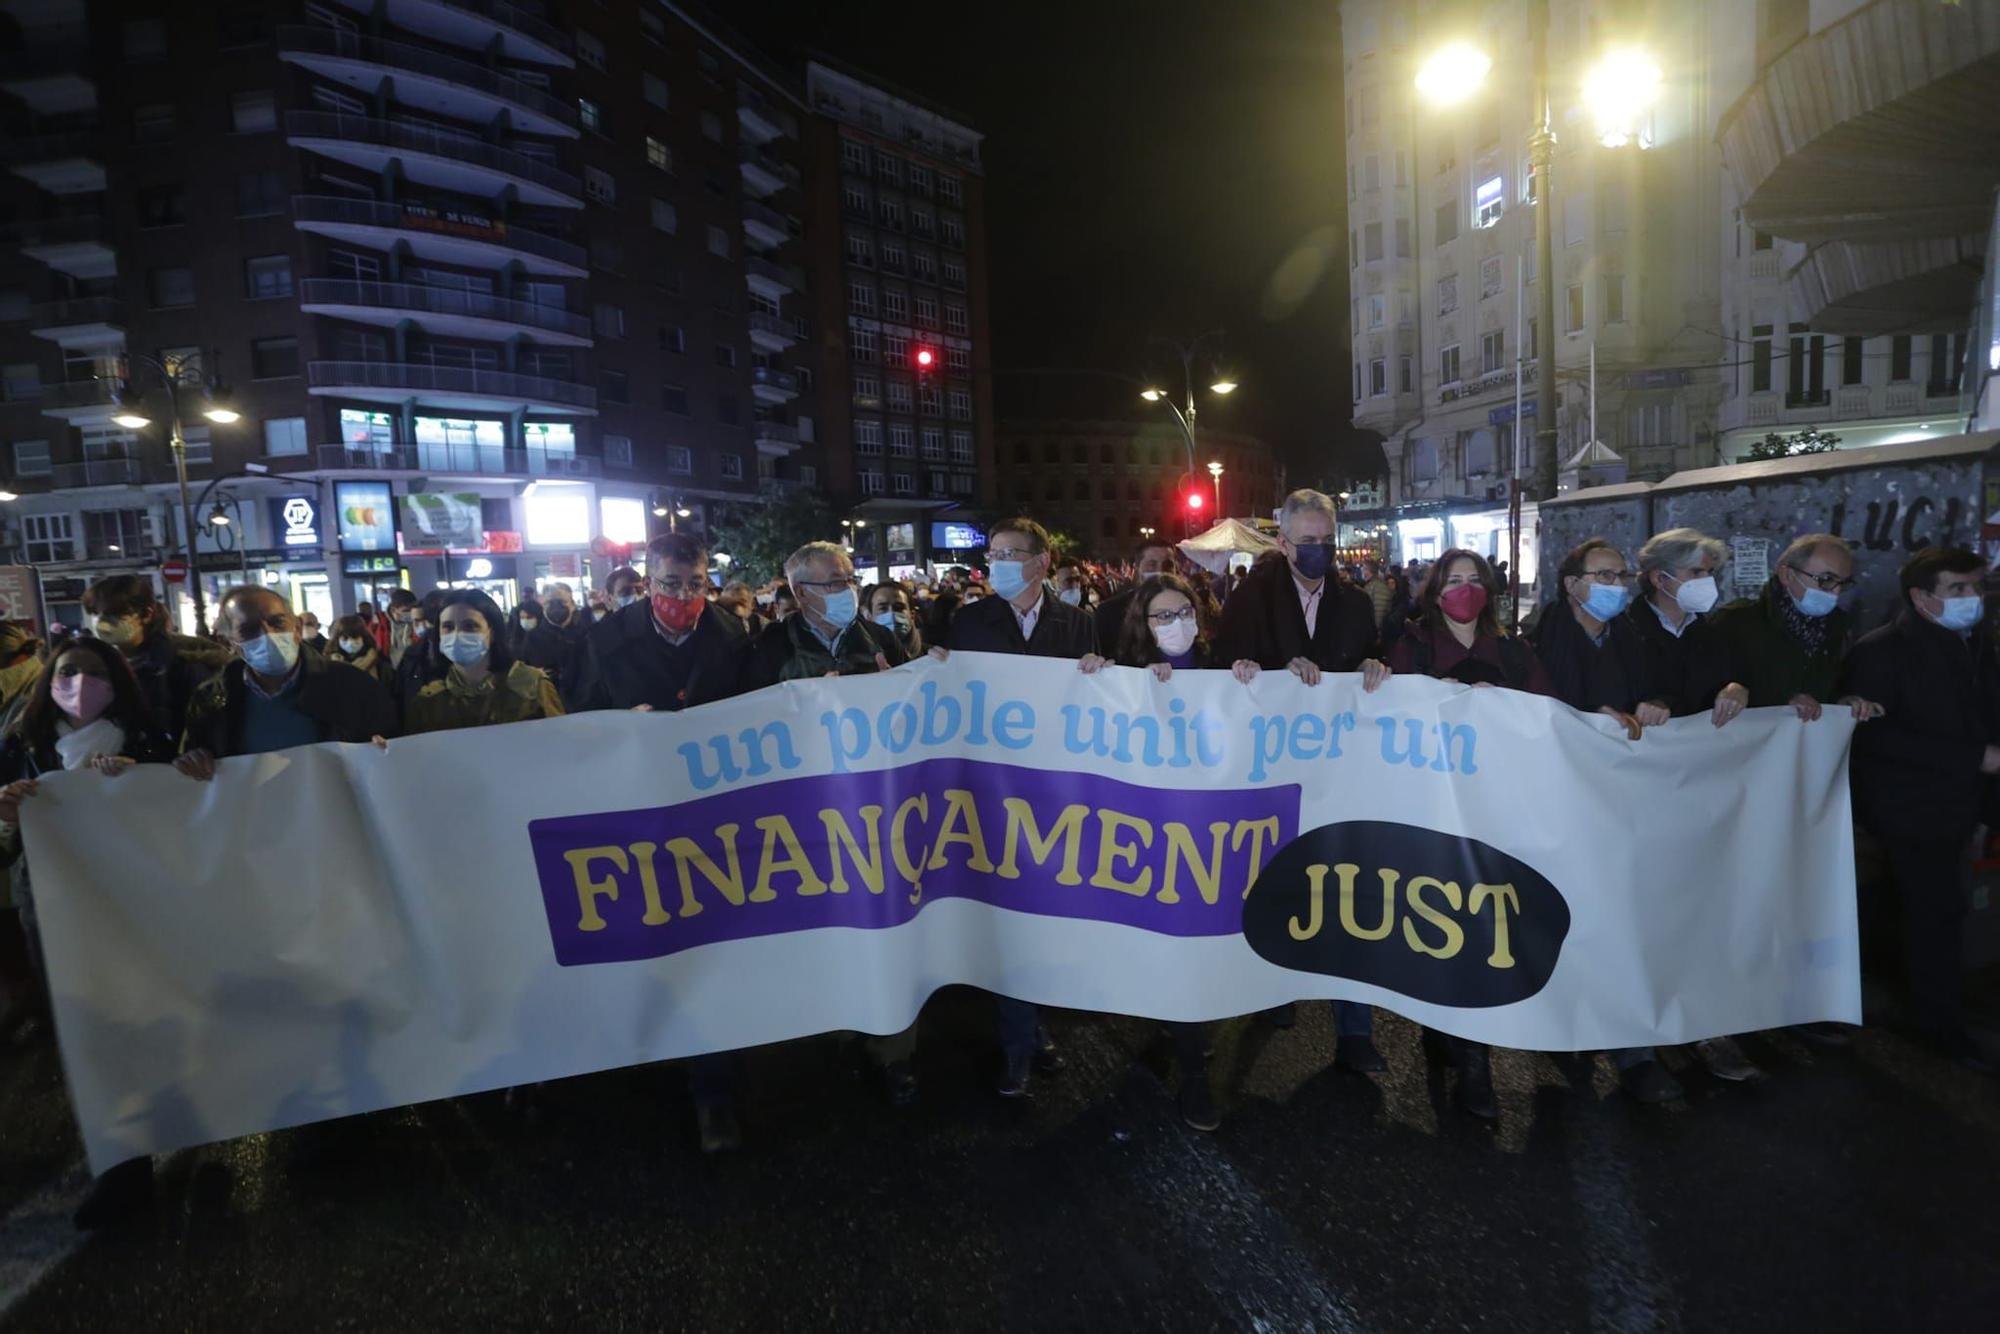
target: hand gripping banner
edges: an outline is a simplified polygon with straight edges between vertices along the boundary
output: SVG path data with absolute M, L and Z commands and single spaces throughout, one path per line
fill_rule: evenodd
M 1358 999 L 1460 1036 L 1518 1048 L 1572 1051 L 1679 1042 L 1817 1020 L 1860 1019 L 1845 719 L 1755 710 L 1723 729 L 1689 718 L 1629 740 L 1615 722 L 1522 693 L 1395 678 L 1371 696 L 1349 675 L 1308 687 L 1280 672 L 1243 685 L 1224 673 L 1077 672 L 1069 663 L 963 654 L 874 676 L 794 683 L 680 714 L 603 713 L 398 740 L 387 750 L 326 745 L 228 761 L 207 785 L 154 765 L 117 777 L 65 772 L 24 803 L 25 833 L 67 1071 L 92 1164 L 407 1103 L 843 1029 L 899 1032 L 936 988 L 957 982 L 1052 1005 L 1175 1020 L 1221 1019 L 1309 996 Z

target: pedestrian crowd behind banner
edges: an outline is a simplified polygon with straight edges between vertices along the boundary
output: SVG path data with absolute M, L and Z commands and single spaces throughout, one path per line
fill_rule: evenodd
M 1858 638 L 1843 601 L 1854 582 L 1850 548 L 1831 534 L 1804 534 L 1784 550 L 1759 596 L 1723 605 L 1717 590 L 1729 548 L 1719 537 L 1681 528 L 1657 534 L 1632 553 L 1596 538 L 1569 552 L 1524 634 L 1511 633 L 1500 614 L 1506 578 L 1482 553 L 1459 549 L 1408 567 L 1340 562 L 1333 501 L 1305 490 L 1285 499 L 1274 550 L 1241 572 L 1211 574 L 1156 541 L 1095 565 L 1064 555 L 1032 518 L 994 524 L 982 570 L 949 570 L 932 581 L 861 583 L 843 545 L 808 542 L 768 585 L 716 584 L 700 537 L 675 531 L 652 539 L 643 570 L 622 567 L 582 596 L 564 584 L 506 611 L 477 589 L 403 590 L 321 627 L 267 587 L 238 587 L 222 597 L 212 639 L 175 634 L 147 579 L 113 575 L 87 591 L 90 631 L 45 646 L 17 626 L 0 628 L 0 853 L 14 868 L 0 930 L 0 1034 L 31 1032 L 48 1013 L 32 885 L 17 826 L 43 775 L 82 767 L 115 776 L 143 764 L 171 764 L 191 781 L 209 780 L 227 760 L 327 741 L 387 745 L 392 738 L 599 710 L 678 711 L 738 697 L 781 682 L 891 671 L 927 654 L 1006 653 L 1072 661 L 1086 675 L 1116 664 L 1155 674 L 1288 672 L 1310 688 L 1329 673 L 1358 673 L 1367 692 L 1399 674 L 1536 694 L 1615 719 L 1632 740 L 1681 717 L 1725 728 L 1750 708 L 1786 708 L 1803 727 L 1838 709 L 1858 723 L 1850 770 L 1855 819 L 1884 870 L 1864 900 L 1864 963 L 1903 981 L 1901 1020 L 1917 1038 L 1975 1069 L 1986 1060 L 1965 1025 L 1961 949 L 1971 858 L 1993 819 L 2000 760 L 2000 654 L 1983 616 L 1987 566 L 1971 551 L 1925 549 L 1903 567 L 1897 616 Z M 1021 1099 L 1062 1065 L 1034 1004 L 995 997 L 996 1092 Z M 707 1152 L 738 1144 L 735 1063 L 713 1054 L 688 1061 L 698 1138 Z M 1175 1024 L 1182 1116 L 1196 1130 L 1219 1125 L 1207 1061 L 1211 1024 Z M 1363 1074 L 1385 1070 L 1368 1005 L 1333 1001 L 1337 1065 Z M 864 1043 L 891 1103 L 916 1099 L 916 1026 Z M 1450 1038 L 1458 1105 L 1481 1120 L 1497 1117 L 1486 1047 Z M 1651 1047 L 1604 1053 L 1634 1099 L 1672 1101 L 1683 1089 Z M 101 1178 L 79 1221 L 103 1222 L 149 1195 L 151 1164 L 136 1159 Z M 1718 1079 L 1752 1081 L 1763 1073 L 1737 1040 L 1722 1035 L 1697 1043 L 1696 1058 Z M 1845 1025 L 1809 1024 L 1798 1036 L 1831 1045 L 1849 1040 Z M 509 1101 L 530 1112 L 537 1094 L 523 1087 Z M 1265 1017 L 1289 1027 L 1290 1006 Z

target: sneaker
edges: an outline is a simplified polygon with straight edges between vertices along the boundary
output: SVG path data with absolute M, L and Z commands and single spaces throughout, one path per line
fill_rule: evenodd
M 1030 1087 L 1030 1074 L 1035 1053 L 1007 1054 L 1002 1077 L 996 1088 L 997 1095 L 1006 1099 L 1025 1099 L 1033 1097 Z
M 1734 1039 L 1724 1036 L 1698 1041 L 1696 1048 L 1710 1074 L 1715 1078 L 1729 1082 L 1749 1082 L 1761 1079 L 1765 1073 L 1748 1059 Z
M 1812 1044 L 1825 1047 L 1845 1047 L 1851 1044 L 1856 1028 L 1852 1025 L 1830 1022 L 1816 1022 L 1793 1026 L 1789 1031 L 1801 1039 Z
M 733 1107 L 726 1103 L 716 1104 L 696 1104 L 697 1126 L 701 1151 L 705 1156 L 737 1151 L 742 1145 L 741 1129 Z
M 1178 1096 L 1179 1110 L 1184 1123 L 1193 1130 L 1212 1133 L 1219 1128 L 1220 1120 L 1207 1080 L 1203 1078 L 1182 1081 Z
M 1474 1052 L 1459 1057 L 1455 1063 L 1459 1078 L 1457 1096 L 1460 1107 L 1471 1116 L 1486 1122 L 1498 1122 L 1499 1113 L 1491 1079 L 1490 1055 L 1483 1047 Z
M 1064 1068 L 1066 1063 L 1053 1038 L 1046 1028 L 1037 1025 L 1037 1046 L 1033 1054 L 1033 1069 L 1037 1074 L 1052 1074 Z
M 1337 1067 L 1359 1074 L 1385 1073 L 1389 1067 L 1370 1037 L 1357 1035 L 1337 1037 L 1335 1063 Z
M 154 1195 L 154 1166 L 151 1156 L 142 1156 L 119 1163 L 97 1178 L 73 1215 L 73 1223 L 78 1230 L 91 1231 L 131 1221 L 150 1208 Z
M 1657 1060 L 1649 1059 L 1620 1071 L 1620 1082 L 1625 1091 L 1637 1101 L 1644 1104 L 1660 1104 L 1679 1100 L 1685 1095 L 1681 1085 Z
M 1287 1003 L 1263 1012 L 1263 1019 L 1274 1029 L 1283 1031 L 1292 1029 L 1296 1021 L 1296 1003 Z
M 895 1061 L 885 1066 L 882 1073 L 889 1101 L 895 1107 L 905 1107 L 914 1104 L 918 1098 L 919 1088 L 917 1077 L 909 1061 Z

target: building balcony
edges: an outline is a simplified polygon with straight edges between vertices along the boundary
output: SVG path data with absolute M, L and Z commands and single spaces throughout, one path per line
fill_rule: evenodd
M 109 242 L 107 222 L 103 215 L 89 214 L 20 221 L 0 229 L 0 244 L 16 245 L 24 256 L 76 278 L 95 279 L 114 276 L 116 272 L 116 251 Z
M 411 402 L 428 407 L 470 411 L 505 412 L 518 408 L 535 415 L 596 415 L 598 394 L 592 386 L 513 372 L 412 363 L 363 361 L 313 361 L 307 366 L 309 394 L 395 404 Z
M 754 423 L 753 434 L 756 447 L 761 455 L 777 458 L 785 457 L 797 451 L 800 444 L 798 431 L 795 426 L 777 422 L 758 421 Z
M 39 402 L 43 415 L 61 418 L 73 424 L 107 421 L 117 409 L 112 397 L 117 382 L 109 378 L 97 378 L 43 386 Z
M 1791 307 L 1817 332 L 1852 336 L 1962 331 L 1984 270 L 1988 237 L 1982 231 L 1964 236 L 1874 243 L 1836 241 L 1812 246 L 1790 275 Z
M 545 477 L 597 477 L 602 475 L 601 459 L 536 449 L 522 449 L 447 443 L 376 446 L 335 444 L 319 446 L 316 452 L 317 467 L 322 471 L 387 472 L 412 472 L 439 475 Z
M 505 220 L 472 212 L 439 208 L 403 201 L 378 201 L 339 196 L 297 196 L 291 201 L 295 225 L 302 230 L 374 250 L 387 251 L 402 243 L 417 259 L 463 266 L 496 269 L 519 262 L 524 273 L 544 277 L 587 277 L 587 256 L 583 247 L 518 227 Z
M 101 149 L 105 131 L 91 129 L 23 137 L 0 142 L 0 160 L 15 174 L 53 195 L 67 195 L 103 192 L 107 187 L 107 176 Z
M 763 250 L 775 249 L 789 241 L 792 234 L 786 216 L 773 209 L 752 200 L 746 200 L 742 207 L 742 222 L 746 239 L 754 246 Z
M 788 402 L 796 397 L 799 389 L 798 379 L 795 373 L 765 367 L 754 367 L 752 374 L 754 395 L 760 403 L 779 404 Z
M 548 21 L 503 0 L 385 0 L 383 7 L 387 21 L 394 27 L 482 54 L 494 48 L 503 59 L 566 68 L 575 67 L 569 36 Z M 363 14 L 373 14 L 377 7 L 373 0 L 336 0 L 343 6 Z
M 276 31 L 280 59 L 354 88 L 371 97 L 378 95 L 385 80 L 392 80 L 394 102 L 412 109 L 483 125 L 505 116 L 513 128 L 533 133 L 575 138 L 579 134 L 577 109 L 530 84 L 481 65 L 410 44 L 324 27 L 286 24 Z
M 764 258 L 752 256 L 745 259 L 745 276 L 749 288 L 769 300 L 776 302 L 788 295 L 803 290 L 803 274 L 797 267 L 778 264 Z
M 1871 392 L 1866 385 L 1842 386 L 1835 391 L 1835 415 L 1840 418 L 1857 417 L 1871 415 Z
M 762 199 L 799 184 L 800 176 L 798 168 L 752 146 L 746 145 L 743 150 L 740 169 L 744 186 L 747 192 L 756 198 Z
M 525 333 L 544 343 L 586 347 L 593 342 L 589 319 L 558 308 L 482 293 L 407 283 L 311 278 L 299 283 L 300 307 L 303 312 L 387 327 L 412 319 L 432 334 L 500 341 Z
M 798 130 L 796 119 L 764 93 L 746 84 L 739 84 L 737 110 L 740 132 L 746 141 L 761 145 L 779 138 L 797 138 Z
M 123 303 L 114 298 L 97 297 L 47 303 L 30 308 L 31 333 L 36 337 L 55 342 L 66 349 L 103 348 L 110 345 L 123 345 L 125 338 Z
M 54 465 L 50 474 L 50 487 L 56 490 L 104 486 L 138 486 L 146 482 L 145 470 L 140 460 L 132 458 L 110 458 Z
M 765 352 L 784 352 L 797 342 L 796 327 L 791 321 L 780 315 L 759 311 L 750 313 L 748 319 L 750 339 L 753 345 Z
M 473 137 L 389 120 L 317 111 L 292 111 L 286 115 L 286 133 L 290 144 L 380 174 L 394 162 L 407 179 L 425 185 L 477 197 L 495 197 L 511 186 L 522 204 L 581 209 L 584 201 L 580 179 L 528 155 Z
M 39 115 L 63 115 L 94 110 L 97 104 L 96 82 L 85 73 L 90 61 L 89 31 L 85 22 L 50 22 L 27 19 L 16 30 L 16 44 L 0 55 L 0 90 L 18 99 Z
M 1884 401 L 1885 411 L 1890 414 L 1901 414 L 1914 413 L 1919 410 L 1920 401 L 1916 384 L 1909 382 L 1891 383 L 1887 388 Z

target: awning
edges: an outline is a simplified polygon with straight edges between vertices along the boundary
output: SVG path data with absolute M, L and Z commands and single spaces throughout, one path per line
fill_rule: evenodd
M 1191 561 L 1214 574 L 1226 574 L 1232 556 L 1240 553 L 1250 555 L 1253 559 L 1264 552 L 1278 549 L 1276 541 L 1241 521 L 1232 518 L 1220 521 L 1208 530 L 1179 544 L 1178 550 Z

